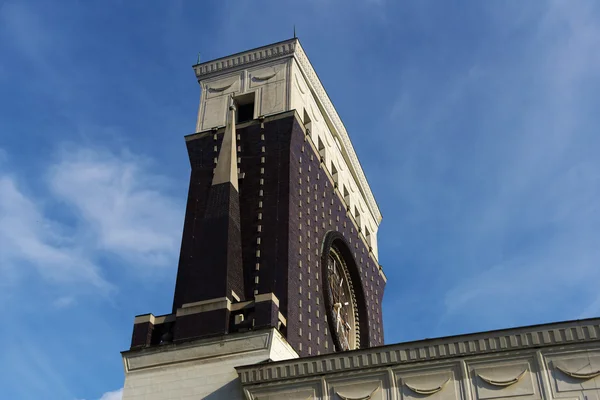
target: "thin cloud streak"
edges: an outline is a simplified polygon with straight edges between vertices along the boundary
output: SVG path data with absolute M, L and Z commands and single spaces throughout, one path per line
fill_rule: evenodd
M 109 290 L 112 286 L 102 278 L 98 270 L 98 266 L 85 256 L 83 249 L 71 246 L 72 238 L 61 234 L 61 227 L 59 223 L 45 216 L 39 206 L 19 190 L 13 178 L 5 175 L 0 177 L 0 240 L 3 250 L 0 255 L 3 275 L 8 276 L 10 281 L 18 280 L 21 273 L 19 270 L 22 264 L 33 266 L 41 276 L 53 282 L 64 283 L 86 282 L 103 291 Z
M 70 148 L 70 151 L 60 151 L 56 161 L 47 167 L 47 193 L 26 193 L 19 188 L 18 178 L 6 172 L 0 173 L 0 240 L 3 250 L 0 254 L 1 270 L 6 282 L 17 283 L 24 274 L 23 266 L 31 266 L 44 280 L 57 284 L 87 283 L 105 294 L 117 288 L 107 281 L 98 260 L 106 255 L 116 255 L 132 268 L 172 267 L 176 258 L 181 227 L 181 206 L 164 190 L 169 187 L 167 178 L 147 171 L 148 161 L 131 154 L 116 155 L 106 150 L 101 151 L 88 148 Z M 53 219 L 48 208 L 60 209 L 74 222 L 68 223 Z M 74 305 L 75 299 L 67 295 L 56 300 L 54 305 L 59 308 Z
M 479 330 L 599 315 L 600 299 L 590 281 L 598 280 L 599 172 L 596 110 L 600 91 L 598 75 L 597 2 L 466 2 L 462 7 L 426 0 L 413 2 L 329 0 L 325 1 L 237 4 L 228 1 L 210 6 L 184 3 L 155 8 L 120 2 L 116 13 L 90 3 L 52 5 L 5 2 L 0 11 L 0 48 L 7 56 L 0 60 L 0 78 L 10 94 L 0 109 L 0 140 L 0 177 L 13 192 L 0 193 L 0 218 L 26 215 L 0 235 L 2 287 L 12 289 L 27 281 L 10 301 L 31 342 L 70 343 L 44 355 L 60 378 L 15 353 L 7 365 L 16 366 L 3 382 L 14 398 L 96 398 L 104 391 L 122 386 L 122 364 L 118 352 L 127 347 L 132 315 L 169 306 L 181 232 L 189 167 L 181 137 L 193 127 L 199 91 L 189 66 L 199 50 L 204 60 L 291 37 L 293 25 L 348 129 L 385 217 L 379 233 L 380 260 L 388 277 L 384 308 L 387 343 Z M 105 297 L 90 277 L 67 272 L 82 263 L 117 292 Z M 54 265 L 23 252 L 12 235 L 49 253 Z M 136 148 L 136 155 L 99 148 L 97 143 L 114 148 Z M 47 160 L 56 143 L 72 143 Z M 83 370 L 79 361 L 82 354 L 96 362 Z M 32 300 L 30 278 L 40 290 Z M 87 324 L 105 327 L 88 334 Z M 177 191 L 163 174 L 175 177 Z M 152 155 L 160 168 L 140 155 Z M 257 18 L 273 22 L 257 27 Z
M 483 51 L 462 60 L 462 69 L 453 72 L 451 80 L 440 80 L 444 87 L 436 91 L 422 71 L 408 69 L 403 72 L 402 88 L 389 117 L 400 125 L 401 142 L 386 144 L 385 149 L 402 149 L 402 155 L 394 154 L 397 164 L 392 192 L 408 206 L 404 223 L 439 252 L 421 258 L 417 278 L 431 273 L 429 290 L 446 291 L 442 302 L 430 304 L 421 312 L 432 313 L 435 308 L 443 310 L 432 327 L 439 332 L 466 332 L 473 326 L 493 328 L 591 315 L 599 311 L 600 299 L 586 283 L 600 280 L 600 242 L 598 238 L 600 231 L 600 163 L 596 157 L 600 147 L 589 87 L 600 86 L 600 31 L 596 22 L 597 9 L 592 10 L 592 3 L 552 2 L 542 14 L 534 10 L 519 19 L 522 27 L 510 26 L 507 30 L 523 30 L 523 26 L 536 27 L 504 55 L 506 61 L 498 60 L 499 54 Z M 472 108 L 470 119 L 456 120 L 468 107 Z M 498 24 L 508 18 L 509 13 L 494 17 Z M 408 246 L 415 245 L 415 238 L 407 238 Z M 457 142 L 453 139 L 459 135 L 466 136 Z
M 48 182 L 53 194 L 74 209 L 86 227 L 95 234 L 99 250 L 109 251 L 137 265 L 152 266 L 173 266 L 178 249 L 182 224 L 181 201 L 177 201 L 168 195 L 168 180 L 160 175 L 147 173 L 143 168 L 148 161 L 130 154 L 117 156 L 109 152 L 86 149 L 78 149 L 74 151 L 63 151 L 60 160 L 50 168 Z
M 497 173 L 499 193 L 481 205 L 482 218 L 475 218 L 474 232 L 489 233 L 499 228 L 504 230 L 504 235 L 521 234 L 524 240 L 544 241 L 513 253 L 500 267 L 496 266 L 451 290 L 446 297 L 449 314 L 456 314 L 455 293 L 461 293 L 476 303 L 487 305 L 494 309 L 507 307 L 503 299 L 515 296 L 533 301 L 550 298 L 542 311 L 549 312 L 548 307 L 566 307 L 581 308 L 580 304 L 571 303 L 559 304 L 560 299 L 570 297 L 561 291 L 585 286 L 585 282 L 600 280 L 600 270 L 596 267 L 600 262 L 599 243 L 597 239 L 600 210 L 595 204 L 600 197 L 598 161 L 587 157 L 580 147 L 582 143 L 598 146 L 598 140 L 588 134 L 585 126 L 590 116 L 584 111 L 586 101 L 581 88 L 585 82 L 598 81 L 600 65 L 600 33 L 591 14 L 585 8 L 554 2 L 547 12 L 531 45 L 531 50 L 540 49 L 534 56 L 540 60 L 539 65 L 528 73 L 540 80 L 539 87 L 514 88 L 512 95 L 517 98 L 520 90 L 530 90 L 531 104 L 520 111 L 524 118 L 513 143 L 510 161 Z M 515 305 L 506 312 L 517 314 L 519 305 Z M 555 42 L 548 40 L 558 33 L 561 37 Z M 560 31 L 565 24 L 569 27 L 565 34 Z M 535 240 L 527 231 L 537 231 Z M 583 297 L 589 302 L 592 292 Z M 505 274 L 493 273 L 505 269 Z
M 123 389 L 120 389 L 116 391 L 107 392 L 102 395 L 99 400 L 120 400 L 122 399 Z

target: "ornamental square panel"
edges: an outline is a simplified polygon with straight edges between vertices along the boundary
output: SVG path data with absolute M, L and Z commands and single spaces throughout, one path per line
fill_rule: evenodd
M 239 93 L 241 90 L 241 79 L 242 75 L 238 73 L 233 74 L 209 81 L 204 82 L 203 90 L 205 91 L 205 95 L 206 99 L 209 99 L 233 93 Z M 227 108 L 225 106 L 224 111 L 226 112 Z
M 285 80 L 288 64 L 287 59 L 273 64 L 250 69 L 248 69 L 249 87 L 252 88 Z
M 224 95 L 220 95 L 209 99 L 207 99 L 202 110 L 203 114 L 201 118 L 201 125 L 200 130 L 207 130 L 217 126 L 221 126 L 225 124 L 227 107 L 229 99 L 229 96 Z
M 321 381 L 312 380 L 304 382 L 288 384 L 278 384 L 274 385 L 270 384 L 256 386 L 245 390 L 246 399 L 251 400 L 279 400 L 283 399 L 292 400 L 305 400 L 322 398 L 322 388 Z
M 498 361 L 489 361 L 468 363 L 467 366 L 471 382 L 471 388 L 474 399 L 515 399 L 513 398 L 533 400 L 532 399 L 541 399 L 541 385 L 537 374 L 538 368 L 532 356 L 527 358 Z
M 463 398 L 462 394 L 464 390 L 461 385 L 460 376 L 460 365 L 456 363 L 446 365 L 438 365 L 430 367 L 414 368 L 395 371 L 395 378 L 402 400 L 420 400 L 426 398 L 429 400 L 457 400 Z
M 261 115 L 267 115 L 279 112 L 284 108 L 286 99 L 285 98 L 285 82 L 280 81 L 263 85 L 259 90 L 259 102 L 260 106 L 259 113 Z
M 545 355 L 546 366 L 551 383 L 551 387 L 554 397 L 561 398 L 567 397 L 571 398 L 575 396 L 581 399 L 592 400 L 596 400 L 600 399 L 600 349 L 597 348 L 584 351 L 574 352 L 572 351 L 568 352 Z
M 391 399 L 389 388 L 393 386 L 389 380 L 387 373 L 384 371 L 380 373 L 364 375 L 365 374 L 346 374 L 343 376 L 327 379 L 326 384 L 330 400 L 384 400 Z

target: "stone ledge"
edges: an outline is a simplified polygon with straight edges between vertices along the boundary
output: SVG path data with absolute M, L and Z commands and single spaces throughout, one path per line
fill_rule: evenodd
M 251 125 L 259 124 L 265 122 L 269 122 L 285 118 L 296 115 L 296 117 L 300 122 L 300 118 L 296 110 L 289 110 L 265 116 L 238 124 L 236 124 L 236 129 L 241 129 Z M 200 137 L 203 137 L 210 134 L 221 134 L 224 132 L 225 126 L 220 126 L 199 132 L 188 134 L 183 137 L 186 142 L 194 140 Z
M 263 331 L 239 334 L 230 334 L 216 338 L 202 339 L 187 343 L 156 346 L 139 350 L 133 350 L 122 352 L 126 372 L 155 367 L 176 363 L 205 359 L 223 357 L 264 350 L 268 349 L 276 335 L 282 336 L 273 329 Z
M 225 297 L 221 297 L 223 298 L 218 298 L 201 301 L 196 302 L 192 303 L 183 304 L 181 308 L 177 309 L 176 314 L 177 317 L 216 310 L 223 309 L 231 310 L 231 302 Z

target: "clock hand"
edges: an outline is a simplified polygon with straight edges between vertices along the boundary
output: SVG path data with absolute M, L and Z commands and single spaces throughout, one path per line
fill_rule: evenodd
M 340 319 L 341 319 L 340 315 L 341 303 L 335 303 L 334 305 L 334 309 L 336 313 L 336 321 L 337 323 L 336 328 L 336 332 L 339 332 Z

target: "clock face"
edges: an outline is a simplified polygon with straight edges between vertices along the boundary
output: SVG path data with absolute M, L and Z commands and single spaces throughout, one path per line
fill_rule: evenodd
M 329 251 L 327 262 L 327 286 L 329 298 L 328 313 L 330 320 L 330 329 L 338 350 L 351 350 L 357 348 L 357 314 L 356 301 L 352 289 L 352 284 L 345 263 L 339 252 L 333 246 Z

